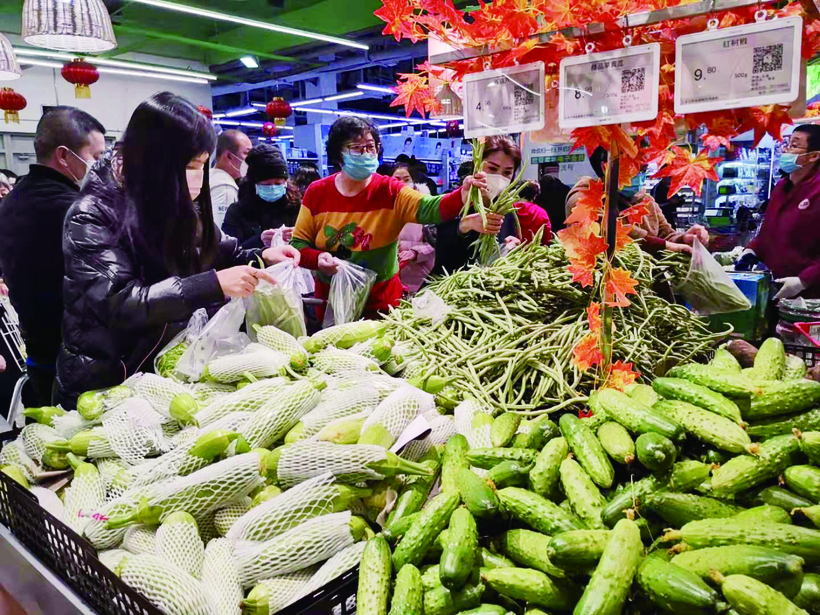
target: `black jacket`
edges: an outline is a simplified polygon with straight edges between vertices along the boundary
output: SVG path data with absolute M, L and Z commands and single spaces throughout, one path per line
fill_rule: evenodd
M 10 290 L 10 299 L 19 316 L 21 329 L 30 361 L 44 369 L 53 369 L 61 343 L 61 325 L 63 314 L 62 282 L 63 278 L 62 235 L 64 217 L 80 191 L 75 182 L 51 168 L 33 163 L 29 172 L 0 203 L 0 266 Z
M 222 231 L 228 235 L 237 238 L 243 248 L 263 248 L 261 233 L 266 230 L 279 228 L 283 225 L 290 227 L 295 226 L 299 211 L 299 207 L 294 207 L 289 204 L 288 195 L 273 203 L 265 201 L 254 193 L 244 197 L 240 189 L 240 200 L 230 206 L 227 211 L 222 226 Z
M 117 184 L 103 180 L 96 166 L 92 178 L 66 216 L 64 228 L 63 251 L 65 259 L 63 345 L 57 362 L 58 398 L 65 408 L 74 408 L 78 395 L 83 391 L 116 385 L 135 372 L 150 370 L 156 353 L 183 328 L 195 310 L 224 302 L 224 296 L 213 269 L 186 278 L 172 277 L 150 284 L 145 282 L 141 265 L 142 260 L 135 252 L 126 236 L 120 231 L 125 209 L 125 194 Z M 255 261 L 258 251 L 241 251 L 235 239 L 222 236 L 215 270 Z

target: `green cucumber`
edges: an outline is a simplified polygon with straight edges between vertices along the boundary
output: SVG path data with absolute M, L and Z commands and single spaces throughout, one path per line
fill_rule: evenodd
M 357 595 L 357 613 L 364 615 L 383 615 L 387 612 L 387 608 L 391 577 L 391 564 L 390 549 L 386 540 L 380 535 L 369 539 L 362 554 L 359 571 L 359 579 Z
M 778 507 L 788 512 L 796 508 L 808 507 L 814 505 L 811 501 L 780 487 L 769 487 L 757 493 L 756 500 L 763 503 Z
M 799 379 L 773 383 L 762 386 L 762 393 L 752 399 L 749 409 L 743 416 L 747 421 L 758 421 L 781 415 L 798 413 L 806 411 L 820 403 L 820 382 L 806 379 Z
M 733 517 L 744 510 L 741 507 L 726 503 L 716 499 L 698 495 L 663 492 L 653 494 L 646 498 L 644 505 L 647 509 L 653 512 L 675 527 L 680 527 L 691 521 L 710 518 L 722 518 Z
M 801 451 L 807 456 L 812 464 L 816 465 L 820 465 L 820 431 L 805 431 L 807 432 L 798 433 L 799 442 Z
M 724 417 L 737 423 L 741 422 L 741 413 L 736 403 L 728 398 L 705 387 L 683 379 L 673 378 L 657 378 L 653 381 L 652 388 L 665 399 L 684 401 Z
M 816 430 L 820 431 L 820 408 L 815 408 L 806 412 L 785 416 L 778 416 L 774 418 L 757 422 L 755 425 L 749 427 L 747 431 L 751 437 L 758 439 L 763 439 L 783 434 L 791 434 L 795 428 L 802 431 L 812 431 Z
M 601 512 L 606 503 L 606 501 L 590 477 L 574 459 L 568 458 L 561 463 L 560 470 L 561 484 L 574 513 L 579 518 L 591 529 L 604 529 L 604 525 L 601 519 Z
M 808 499 L 815 503 L 820 503 L 820 468 L 808 465 L 796 465 L 786 469 L 784 473 L 785 480 L 787 487 L 799 495 Z
M 783 380 L 800 379 L 806 377 L 808 370 L 806 363 L 798 356 L 787 354 L 785 361 L 785 367 L 783 375 Z
M 566 576 L 563 570 L 552 563 L 548 555 L 548 550 L 551 540 L 549 536 L 528 530 L 520 529 L 515 529 L 506 531 L 499 539 L 500 550 L 516 564 L 541 571 L 555 578 L 562 578 Z
M 405 516 L 389 524 L 382 530 L 381 535 L 391 544 L 395 542 L 403 536 L 420 515 L 421 513 L 417 512 Z
M 421 576 L 422 588 L 424 592 L 430 591 L 438 587 L 442 587 L 440 579 L 439 568 L 439 564 L 431 565 L 424 566 L 421 570 Z
M 659 433 L 673 440 L 678 440 L 684 437 L 685 433 L 681 425 L 668 417 L 654 411 L 651 407 L 631 398 L 627 395 L 614 389 L 604 389 L 597 392 L 597 402 L 609 418 L 617 422 L 633 433 L 646 433 L 650 432 Z
M 507 447 L 514 437 L 522 419 L 521 415 L 510 412 L 506 412 L 495 418 L 490 431 L 491 442 L 494 447 Z
M 694 573 L 670 562 L 661 553 L 656 551 L 645 558 L 638 570 L 636 577 L 637 583 L 654 603 L 666 612 L 693 613 L 709 613 L 725 610 L 727 605 L 723 603 L 719 594 Z
M 603 553 L 611 534 L 610 530 L 577 530 L 564 532 L 553 537 L 550 542 L 547 552 L 547 556 L 554 565 L 569 571 L 583 571 L 594 569 Z
M 487 585 L 499 594 L 515 600 L 519 600 L 559 611 L 570 611 L 577 600 L 577 590 L 573 585 L 557 582 L 538 570 L 519 568 L 501 568 L 482 572 L 482 578 Z
M 809 615 L 806 611 L 796 606 L 781 593 L 753 578 L 743 575 L 732 575 L 721 579 L 721 589 L 724 596 L 732 607 L 741 615 Z
M 584 529 L 583 523 L 576 517 L 552 502 L 530 491 L 515 487 L 508 487 L 497 492 L 505 510 L 516 518 L 542 533 L 552 535 L 565 531 L 580 529 Z
M 734 515 L 734 519 L 739 522 L 743 522 L 756 523 L 760 522 L 771 523 L 782 523 L 791 524 L 792 520 L 788 512 L 781 507 L 765 504 L 763 505 L 751 508 Z
M 672 559 L 672 563 L 688 570 L 703 579 L 711 582 L 711 573 L 714 569 L 725 575 L 741 574 L 749 576 L 767 584 L 788 596 L 794 596 L 800 589 L 803 576 L 803 558 L 764 546 L 735 545 L 731 546 L 713 547 L 685 551 Z
M 448 523 L 460 500 L 458 492 L 444 491 L 428 502 L 416 521 L 408 530 L 394 551 L 392 559 L 395 570 L 399 571 L 405 564 L 409 563 L 418 566 L 421 562 L 425 554 Z
M 475 565 L 478 552 L 478 534 L 475 519 L 467 508 L 459 508 L 451 515 L 448 531 L 448 537 L 444 546 L 440 562 L 440 578 L 443 586 L 452 591 L 462 588 L 466 583 Z
M 638 461 L 654 474 L 664 474 L 674 463 L 677 456 L 677 451 L 673 442 L 664 436 L 654 433 L 646 433 L 639 436 L 636 441 L 636 448 Z
M 592 431 L 576 416 L 572 414 L 563 414 L 559 420 L 559 426 L 563 436 L 567 441 L 570 449 L 580 464 L 592 480 L 599 486 L 603 488 L 609 488 L 614 480 L 614 469 L 600 442 Z
M 411 615 L 421 613 L 423 608 L 423 597 L 424 593 L 420 571 L 415 566 L 408 564 L 403 567 L 399 572 L 396 579 L 389 615 Z
M 506 615 L 509 611 L 504 607 L 493 604 L 482 604 L 477 607 L 466 611 L 462 611 L 459 615 Z
M 528 421 L 522 421 L 512 442 L 509 446 L 516 448 L 529 448 L 537 450 L 541 450 L 547 442 L 556 437 L 560 436 L 560 431 L 556 423 L 550 419 L 548 415 L 543 415 L 535 419 Z
M 638 401 L 650 407 L 659 400 L 659 396 L 652 386 L 638 383 L 633 383 L 626 387 L 625 391 L 629 397 Z
M 820 574 L 809 573 L 804 575 L 802 584 L 799 593 L 792 599 L 795 605 L 805 609 L 812 615 L 820 615 Z
M 505 461 L 488 470 L 487 479 L 498 488 L 503 488 L 509 486 L 526 486 L 529 478 L 529 474 L 535 463 L 525 464 L 515 461 Z
M 743 375 L 719 370 L 709 366 L 694 364 L 688 364 L 675 367 L 667 373 L 667 377 L 681 378 L 699 384 L 733 399 L 749 399 L 760 391 Z
M 780 339 L 771 336 L 762 343 L 754 360 L 754 368 L 763 380 L 778 380 L 782 379 L 785 371 L 786 355 L 783 343 Z
M 547 497 L 551 494 L 559 479 L 559 471 L 561 462 L 568 456 L 569 448 L 566 439 L 562 437 L 558 437 L 549 441 L 537 455 L 533 469 L 529 472 L 530 483 L 534 492 L 543 497 Z
M 727 372 L 740 374 L 742 368 L 740 364 L 734 356 L 729 351 L 724 348 L 718 348 L 710 364 L 713 368 Z
M 799 513 L 809 519 L 815 527 L 820 527 L 820 505 L 812 505 L 810 506 L 794 508 L 791 514 Z M 781 511 L 788 515 L 785 510 Z
M 495 568 L 501 568 L 514 567 L 515 563 L 506 557 L 490 550 L 484 547 L 481 547 L 479 552 L 480 564 L 481 568 L 486 568 L 490 569 Z
M 424 606 L 423 611 L 424 615 L 455 615 L 460 612 L 478 607 L 481 603 L 481 599 L 485 589 L 484 583 L 470 583 L 461 590 L 451 591 L 441 585 L 424 593 Z
M 469 511 L 477 517 L 488 518 L 497 514 L 500 509 L 500 503 L 495 491 L 484 478 L 477 476 L 470 468 L 461 468 L 458 473 L 456 479 L 457 491 Z
M 653 408 L 672 418 L 699 439 L 720 449 L 735 453 L 743 453 L 751 442 L 749 435 L 736 423 L 730 420 L 683 401 L 660 401 Z
M 580 600 L 573 611 L 574 615 L 617 615 L 621 613 L 643 552 L 639 527 L 630 519 L 622 519 L 615 525 L 599 562 Z
M 431 470 L 432 474 L 428 476 L 416 476 L 408 477 L 397 498 L 393 509 L 387 519 L 387 527 L 403 517 L 419 511 L 427 500 L 433 485 L 438 477 L 439 463 L 433 459 L 428 459 L 420 462 Z
M 479 468 L 488 470 L 504 461 L 516 461 L 525 465 L 534 462 L 538 452 L 528 448 L 513 448 L 477 448 L 469 450 L 466 455 L 467 461 L 473 466 Z
M 458 491 L 458 486 L 457 477 L 461 469 L 469 469 L 470 465 L 466 458 L 467 451 L 469 450 L 469 445 L 467 440 L 462 434 L 455 434 L 447 442 L 442 456 L 441 469 L 441 487 L 442 491 Z
M 635 443 L 629 433 L 623 426 L 616 422 L 612 421 L 607 421 L 598 428 L 597 432 L 597 436 L 603 448 L 612 459 L 618 463 L 626 465 L 632 462 L 635 458 L 636 452 Z
M 794 455 L 799 451 L 799 442 L 797 437 L 792 434 L 772 437 L 754 448 L 757 455 L 739 455 L 717 469 L 713 474 L 711 484 L 716 495 L 721 496 L 736 494 L 778 476 L 787 467 L 792 464 Z

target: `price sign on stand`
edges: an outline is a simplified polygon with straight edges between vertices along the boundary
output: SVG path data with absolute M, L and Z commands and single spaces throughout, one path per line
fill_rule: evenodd
M 538 130 L 544 128 L 545 116 L 544 92 L 545 76 L 544 62 L 536 62 L 530 64 L 486 71 L 464 76 L 464 135 L 469 138 Z
M 800 55 L 802 35 L 802 19 L 798 16 L 721 29 L 712 29 L 705 32 L 678 37 L 676 43 L 675 90 L 674 111 L 679 114 L 793 102 L 798 96 L 800 83 Z
M 653 43 L 646 45 L 622 48 L 617 50 L 564 58 L 560 63 L 559 112 L 559 126 L 563 129 L 648 120 L 652 120 L 657 116 L 660 60 L 660 44 Z

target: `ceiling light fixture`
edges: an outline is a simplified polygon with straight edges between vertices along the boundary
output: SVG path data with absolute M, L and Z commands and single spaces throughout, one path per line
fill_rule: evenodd
M 364 50 L 368 50 L 370 46 L 337 37 L 310 32 L 305 30 L 297 29 L 219 12 L 213 11 L 199 7 L 190 6 L 164 0 L 131 0 L 135 2 L 151 6 L 184 13 L 215 20 L 231 22 L 243 25 L 327 42 Z
M 395 95 L 396 93 L 392 88 L 384 86 L 379 86 L 368 84 L 361 83 L 356 86 L 358 89 L 388 94 Z
M 379 130 L 386 129 L 402 127 L 405 127 L 409 125 L 411 125 L 406 122 L 395 122 L 397 123 L 393 123 L 381 125 L 378 126 Z
M 247 55 L 240 58 L 240 62 L 247 68 L 252 69 L 258 68 L 259 64 L 257 60 L 254 56 Z
M 157 73 L 141 72 L 139 71 L 100 67 L 96 70 L 102 74 L 117 74 L 138 77 L 143 77 L 207 85 L 208 81 L 204 79 L 178 76 Z M 60 63 L 43 60 L 37 60 L 26 58 L 19 58 L 20 64 L 60 69 L 64 66 Z
M 0 81 L 5 81 L 18 79 L 23 75 L 11 44 L 7 37 L 0 32 Z
M 63 51 L 86 52 L 98 53 L 116 48 L 117 44 L 108 10 L 101 0 L 25 0 L 23 8 L 21 37 L 30 45 Z
M 315 99 L 311 99 L 307 100 L 290 102 L 291 107 L 294 108 L 301 106 L 321 103 L 325 99 L 321 98 L 317 98 Z M 265 104 L 261 106 L 266 106 Z
M 334 110 L 307 108 L 305 109 L 298 109 L 299 112 L 308 113 L 330 114 L 342 116 L 349 116 L 360 117 L 368 119 L 378 119 L 396 121 L 402 121 L 408 124 L 418 125 L 431 123 L 427 120 L 422 120 L 410 119 L 404 120 L 399 116 L 395 116 L 379 114 L 372 114 L 361 112 L 342 110 Z
M 354 92 L 350 92 L 339 94 L 324 98 L 322 102 L 330 102 L 348 99 L 364 96 L 363 92 L 356 91 Z
M 260 112 L 254 108 L 247 108 L 243 109 L 235 110 L 224 113 L 224 117 L 235 117 L 253 114 Z

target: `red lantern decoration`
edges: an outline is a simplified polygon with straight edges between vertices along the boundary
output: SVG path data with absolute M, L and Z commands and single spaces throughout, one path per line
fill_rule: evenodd
M 452 138 L 457 136 L 459 133 L 459 120 L 449 120 L 446 125 L 446 132 L 447 136 Z
M 22 95 L 10 88 L 2 88 L 0 91 L 0 108 L 5 112 L 4 117 L 5 123 L 13 122 L 14 123 L 19 123 L 19 112 L 27 106 L 27 101 Z
M 277 128 L 275 124 L 271 122 L 265 122 L 262 128 L 262 131 L 265 137 L 275 137 L 277 134 Z
M 286 124 L 286 119 L 292 115 L 292 109 L 289 103 L 280 97 L 275 97 L 266 105 L 266 115 L 274 122 L 277 127 L 284 127 Z
M 79 58 L 65 64 L 61 71 L 63 78 L 67 81 L 75 85 L 75 99 L 91 98 L 90 85 L 97 82 L 99 78 L 99 73 L 96 67 Z
M 197 108 L 199 112 L 210 120 L 214 119 L 213 118 L 213 114 L 212 110 L 200 104 Z

